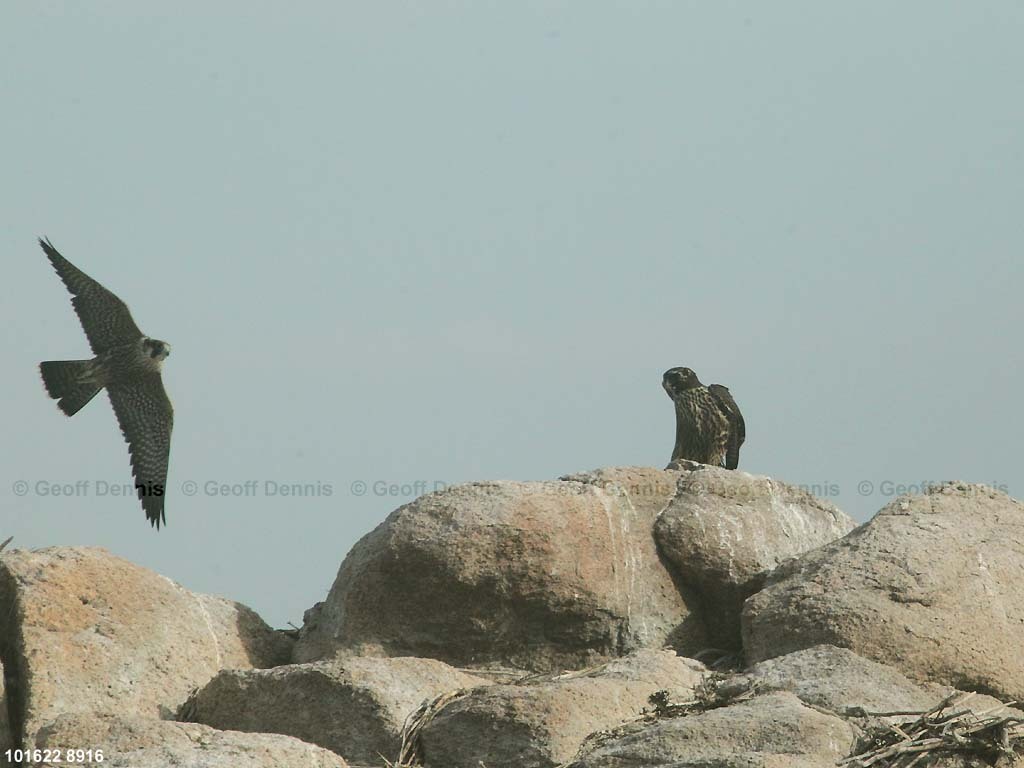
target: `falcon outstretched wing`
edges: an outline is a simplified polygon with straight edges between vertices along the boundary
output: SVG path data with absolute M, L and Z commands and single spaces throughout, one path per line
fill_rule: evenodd
M 730 427 L 726 450 L 726 469 L 737 469 L 740 447 L 745 439 L 745 422 L 737 405 L 728 388 L 718 384 L 712 384 L 708 388 L 711 395 L 728 417 Z
M 171 432 L 173 424 L 173 410 L 159 374 L 152 373 L 126 382 L 114 382 L 107 387 L 110 400 L 129 448 L 133 473 L 147 519 L 159 529 L 161 522 L 165 524 L 164 505 Z
M 51 263 L 73 297 L 72 303 L 94 353 L 98 355 L 115 346 L 136 340 L 143 335 L 133 320 L 125 303 L 115 295 L 73 265 L 60 254 L 48 240 L 40 238 L 39 242 Z

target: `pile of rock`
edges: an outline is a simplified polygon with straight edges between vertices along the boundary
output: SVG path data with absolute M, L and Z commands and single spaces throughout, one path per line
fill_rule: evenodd
M 96 549 L 66 548 L 0 553 L 0 647 L 5 683 L 0 700 L 0 751 L 12 749 L 42 765 L 46 750 L 102 750 L 73 756 L 79 766 L 382 766 L 404 753 L 430 768 L 714 766 L 833 766 L 867 747 L 867 736 L 901 718 L 893 713 L 928 711 L 961 688 L 978 693 L 959 707 L 1005 716 L 1005 751 L 922 754 L 919 766 L 1013 765 L 1017 713 L 993 698 L 1024 699 L 1024 507 L 1004 494 L 979 486 L 949 483 L 920 496 L 897 499 L 861 528 L 833 506 L 773 479 L 690 464 L 679 469 L 610 468 L 548 482 L 476 482 L 429 494 L 397 510 L 349 552 L 326 599 L 309 610 L 297 642 L 237 603 L 190 592 L 165 578 Z

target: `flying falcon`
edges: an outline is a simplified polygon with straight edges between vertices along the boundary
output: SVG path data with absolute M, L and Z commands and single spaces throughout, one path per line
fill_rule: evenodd
M 78 269 L 61 255 L 48 240 L 40 239 L 40 245 L 72 296 L 72 302 L 95 357 L 89 360 L 47 361 L 39 365 L 46 390 L 66 415 L 72 416 L 88 403 L 102 388 L 106 389 L 129 449 L 135 485 L 147 518 L 157 529 L 165 522 L 164 503 L 173 411 L 161 379 L 162 363 L 170 353 L 170 344 L 145 336 L 137 326 L 123 301 Z
M 676 366 L 663 374 L 663 387 L 675 404 L 676 418 L 676 437 L 671 462 L 683 459 L 733 469 L 737 468 L 740 448 L 745 438 L 745 426 L 743 418 L 729 390 L 724 386 L 716 384 L 704 387 L 692 369 Z

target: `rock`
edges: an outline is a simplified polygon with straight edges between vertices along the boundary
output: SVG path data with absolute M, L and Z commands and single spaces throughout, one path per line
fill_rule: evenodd
M 614 494 L 625 493 L 630 504 L 639 512 L 654 519 L 665 510 L 676 495 L 681 472 L 674 470 L 662 470 L 649 467 L 606 467 L 587 472 L 575 473 L 560 477 L 560 481 L 579 482 L 594 485 Z
M 416 656 L 436 658 L 458 666 L 501 664 L 542 671 L 586 667 L 641 648 L 670 645 L 686 653 L 705 647 L 701 625 L 661 562 L 651 535 L 655 505 L 635 504 L 625 489 L 572 480 L 552 482 L 481 482 L 455 486 L 422 497 L 392 513 L 380 526 L 358 542 L 343 562 L 327 600 L 308 614 L 294 659 L 308 661 L 333 656 L 338 649 L 361 655 Z M 647 469 L 663 479 L 669 474 Z
M 902 711 L 928 711 L 954 691 L 945 687 L 932 685 L 923 686 L 913 682 L 897 670 L 862 657 L 846 649 L 823 645 L 795 652 L 759 663 L 747 672 L 733 676 L 720 686 L 724 690 L 738 692 L 756 686 L 759 692 L 789 691 L 798 696 L 805 704 L 843 715 L 856 708 L 871 712 Z
M 895 669 L 861 657 L 849 650 L 830 646 L 817 646 L 761 662 L 747 672 L 731 676 L 719 684 L 718 691 L 727 696 L 735 696 L 756 687 L 758 693 L 791 691 L 806 704 L 853 720 L 864 730 L 887 729 L 889 724 L 913 721 L 916 715 L 883 716 L 888 712 L 928 712 L 952 696 L 957 696 L 951 709 L 1001 716 L 1018 716 L 1024 718 L 1024 714 L 989 696 L 964 692 L 939 684 L 914 682 Z
M 779 568 L 766 588 L 748 600 L 743 613 L 743 637 L 748 660 L 758 661 L 820 644 L 843 646 L 863 656 L 897 668 L 916 681 L 933 681 L 1013 700 L 1024 698 L 1024 551 L 1024 506 L 1005 494 L 979 485 L 951 483 L 933 488 L 925 495 L 899 498 L 879 512 L 873 520 L 845 537 Z
M 477 689 L 445 706 L 424 728 L 420 739 L 427 768 L 477 768 L 482 764 L 490 768 L 547 768 L 563 764 L 574 757 L 587 735 L 632 720 L 650 706 L 648 699 L 655 691 L 667 689 L 678 699 L 689 699 L 707 671 L 704 665 L 663 650 L 642 650 L 590 672 L 519 685 L 499 685 Z
M 836 761 L 848 755 L 855 742 L 854 729 L 840 718 L 807 707 L 794 694 L 779 692 L 684 717 L 669 717 L 629 726 L 587 750 L 572 764 L 571 768 L 709 768 L 834 768 Z
M 762 588 L 767 573 L 784 561 L 846 535 L 857 524 L 843 512 L 803 490 L 763 476 L 682 461 L 677 494 L 656 522 L 654 535 L 658 545 L 683 582 L 695 588 L 705 609 L 705 619 L 712 644 L 720 648 L 737 651 L 741 646 L 740 617 L 744 600 Z
M 221 731 L 200 724 L 165 721 L 135 716 L 115 715 L 73 714 L 63 716 L 39 731 L 37 745 L 41 749 L 66 749 L 73 744 L 75 748 L 102 750 L 102 760 L 77 761 L 73 764 L 85 768 L 166 768 L 171 765 L 192 768 L 236 768 L 243 765 L 249 768 L 346 768 L 346 761 L 329 751 L 288 736 Z
M 380 764 L 380 754 L 392 760 L 399 754 L 401 730 L 406 717 L 424 701 L 453 690 L 489 684 L 487 680 L 469 675 L 433 659 L 367 657 L 343 659 L 277 667 L 269 670 L 225 670 L 218 674 L 186 704 L 189 720 L 224 730 L 281 733 L 323 746 L 353 762 Z
M 0 766 L 7 765 L 4 761 L 4 755 L 8 749 L 13 748 L 15 744 L 13 738 L 10 728 L 9 713 L 9 709 L 3 672 L 4 672 L 3 664 L 0 664 Z
M 167 716 L 176 711 L 194 687 L 204 684 L 223 667 L 268 667 L 288 660 L 291 642 L 272 630 L 249 608 L 224 599 L 193 593 L 164 577 L 96 548 L 54 548 L 35 551 L 7 550 L 0 559 L 0 616 L 10 617 L 0 637 L 7 675 L 12 731 L 24 747 L 32 748 L 37 729 L 62 714 L 77 713 Z

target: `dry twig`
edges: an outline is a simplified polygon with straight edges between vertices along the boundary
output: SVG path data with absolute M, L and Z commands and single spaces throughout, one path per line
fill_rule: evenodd
M 861 707 L 847 712 L 852 715 L 869 716 L 919 715 L 915 720 L 884 726 L 870 735 L 870 745 L 862 752 L 838 763 L 846 768 L 911 768 L 934 756 L 957 754 L 969 754 L 992 760 L 1000 757 L 1024 753 L 1024 718 L 1018 713 L 1008 709 L 1012 702 L 979 712 L 975 712 L 962 706 L 974 693 L 951 695 L 928 712 L 865 712 Z M 991 714 L 1005 708 L 1010 713 L 1000 716 Z
M 423 728 L 446 706 L 452 702 L 466 695 L 470 689 L 460 689 L 443 693 L 432 699 L 424 701 L 417 709 L 407 717 L 403 725 L 401 736 L 401 745 L 397 761 L 391 762 L 381 756 L 388 768 L 414 768 L 423 764 L 423 757 L 420 736 Z

